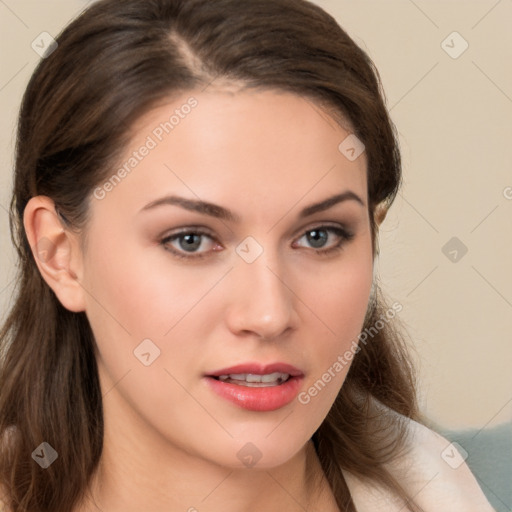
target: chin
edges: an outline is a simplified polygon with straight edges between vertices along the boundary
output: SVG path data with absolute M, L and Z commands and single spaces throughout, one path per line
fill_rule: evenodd
M 277 468 L 285 464 L 298 455 L 301 450 L 305 447 L 310 437 L 298 436 L 291 436 L 286 432 L 289 432 L 290 426 L 288 426 L 288 431 L 269 434 L 267 429 L 263 435 L 261 432 L 254 436 L 248 435 L 238 437 L 229 441 L 229 446 L 218 446 L 221 451 L 211 455 L 211 460 L 224 467 L 234 470 L 246 469 L 251 470 L 268 470 Z

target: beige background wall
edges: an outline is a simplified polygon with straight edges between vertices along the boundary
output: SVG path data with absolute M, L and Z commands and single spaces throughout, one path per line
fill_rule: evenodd
M 317 0 L 373 58 L 381 74 L 393 118 L 399 130 L 404 160 L 404 187 L 382 227 L 379 269 L 382 286 L 392 300 L 399 300 L 404 308 L 401 314 L 416 349 L 424 411 L 433 419 L 447 428 L 490 426 L 512 420 L 512 223 L 512 64 L 512 0 L 447 1 L 407 0 Z M 10 299 L 15 258 L 9 242 L 7 211 L 10 193 L 16 112 L 26 83 L 39 58 L 30 45 L 43 30 L 56 37 L 64 24 L 78 13 L 88 2 L 75 0 L 44 1 L 6 0 L 0 1 L 1 72 L 0 79 L 0 265 L 0 307 L 3 318 Z M 468 251 L 462 256 L 462 243 Z M 452 237 L 457 237 L 443 250 Z

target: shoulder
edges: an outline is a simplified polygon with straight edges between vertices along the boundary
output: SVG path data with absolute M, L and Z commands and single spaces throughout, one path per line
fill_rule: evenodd
M 456 447 L 443 437 L 427 427 L 409 419 L 410 438 L 409 442 L 410 452 L 404 457 L 406 461 L 405 466 L 408 472 L 407 484 L 412 492 L 417 493 L 418 503 L 428 511 L 444 509 L 456 512 L 494 512 L 486 499 L 475 478 Z
M 494 512 L 466 463 L 453 445 L 445 438 L 416 421 L 405 419 L 409 435 L 404 454 L 386 467 L 406 491 L 425 512 L 436 512 L 443 510 L 454 512 Z M 374 484 L 347 473 L 347 481 L 357 507 L 362 512 L 374 510 L 377 505 L 382 512 L 403 512 L 405 504 L 385 489 L 376 489 Z

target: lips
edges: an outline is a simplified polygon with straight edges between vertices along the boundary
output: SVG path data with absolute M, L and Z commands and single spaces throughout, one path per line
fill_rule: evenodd
M 297 368 L 287 363 L 276 363 L 265 365 L 254 363 L 247 363 L 217 370 L 205 375 L 206 382 L 216 394 L 242 408 L 253 411 L 270 411 L 279 409 L 290 403 L 297 396 L 304 374 Z
M 267 375 L 274 373 L 285 373 L 295 377 L 299 376 L 303 376 L 303 373 L 297 368 L 289 364 L 277 362 L 275 363 L 264 365 L 256 363 L 249 363 L 241 364 L 227 368 L 221 369 L 207 374 L 207 376 L 214 377 L 219 377 L 224 375 L 237 374 Z

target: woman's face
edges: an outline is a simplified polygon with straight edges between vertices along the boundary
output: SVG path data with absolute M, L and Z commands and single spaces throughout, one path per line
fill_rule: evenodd
M 339 147 L 349 134 L 310 101 L 292 94 L 268 91 L 230 93 L 209 88 L 206 92 L 190 93 L 152 111 L 136 124 L 132 141 L 118 167 L 111 169 L 110 180 L 99 184 L 92 197 L 81 279 L 86 299 L 86 312 L 95 337 L 107 429 L 114 426 L 122 436 L 132 436 L 161 453 L 193 455 L 227 467 L 259 466 L 272 467 L 286 462 L 303 447 L 325 418 L 345 378 L 351 360 L 343 354 L 353 350 L 366 312 L 372 281 L 372 247 L 367 198 L 366 158 L 351 138 Z

